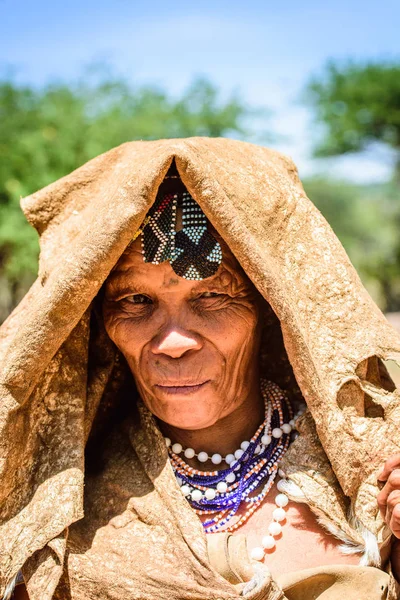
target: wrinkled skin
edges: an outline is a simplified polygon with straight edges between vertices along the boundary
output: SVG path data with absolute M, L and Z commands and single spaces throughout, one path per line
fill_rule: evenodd
M 224 259 L 215 275 L 201 281 L 190 281 L 176 275 L 168 261 L 160 265 L 144 263 L 140 241 L 136 240 L 125 252 L 106 282 L 103 307 L 104 320 L 107 333 L 125 357 L 133 374 L 140 394 L 147 407 L 160 420 L 163 431 L 175 441 L 203 449 L 205 444 L 209 452 L 231 452 L 247 435 L 251 436 L 263 418 L 264 409 L 259 390 L 258 355 L 260 343 L 259 313 L 260 307 L 258 294 L 227 247 L 223 245 Z
M 260 345 L 261 303 L 257 293 L 228 249 L 223 243 L 224 259 L 216 275 L 201 281 L 187 281 L 174 273 L 169 263 L 155 265 L 144 263 L 139 239 L 124 253 L 106 282 L 103 307 L 104 322 L 108 334 L 125 357 L 134 376 L 140 395 L 149 409 L 157 418 L 164 434 L 184 446 L 224 454 L 234 451 L 244 439 L 249 439 L 263 418 L 263 405 L 259 391 L 258 354 Z M 303 563 L 298 557 L 296 562 L 285 543 L 266 560 L 273 572 L 336 563 L 358 564 L 358 556 L 343 556 L 337 547 L 340 543 L 321 530 L 307 506 L 294 504 L 291 508 L 293 512 L 292 525 L 298 520 L 301 526 L 290 528 L 287 542 L 290 547 L 303 546 Z M 386 483 L 378 498 L 380 510 L 396 537 L 400 538 L 400 455 L 388 460 L 380 479 Z M 264 534 L 265 522 L 270 522 L 274 502 L 269 497 L 259 513 L 260 523 L 252 518 L 243 528 L 252 546 L 252 536 L 257 539 Z M 394 544 L 391 557 L 395 574 L 398 578 L 398 544 Z

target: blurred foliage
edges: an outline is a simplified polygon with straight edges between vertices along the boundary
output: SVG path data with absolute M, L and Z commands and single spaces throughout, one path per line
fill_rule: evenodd
M 315 156 L 329 156 L 365 150 L 371 142 L 381 142 L 396 150 L 398 164 L 400 160 L 400 62 L 374 62 L 363 64 L 351 62 L 343 64 L 330 61 L 319 76 L 313 77 L 306 87 L 306 99 L 313 108 L 317 120 L 325 126 L 323 138 L 315 147 Z
M 17 84 L 12 77 L 3 78 L 0 85 L 0 323 L 22 297 L 34 279 L 37 271 L 38 243 L 36 232 L 27 223 L 19 207 L 20 199 L 67 174 L 90 159 L 126 141 L 138 139 L 146 140 L 200 135 L 248 137 L 250 133 L 244 124 L 252 113 L 235 94 L 222 102 L 217 88 L 205 79 L 196 79 L 178 99 L 172 99 L 160 88 L 148 86 L 133 88 L 122 78 L 117 78 L 106 68 L 93 67 L 87 70 L 81 80 L 71 85 L 56 83 L 40 88 Z
M 321 125 L 321 138 L 315 142 L 314 155 L 321 157 L 361 152 L 378 143 L 391 149 L 395 155 L 395 167 L 392 180 L 388 185 L 360 187 L 318 180 L 309 183 L 310 194 L 338 235 L 367 286 L 382 308 L 387 311 L 400 311 L 400 61 L 389 61 L 361 63 L 349 62 L 341 63 L 330 61 L 319 75 L 312 78 L 306 87 L 305 98 L 314 111 L 316 122 Z
M 0 81 L 0 322 L 20 300 L 36 276 L 38 249 L 37 233 L 27 223 L 19 206 L 20 199 L 65 175 L 95 156 L 128 140 L 181 137 L 196 135 L 238 137 L 244 139 L 254 139 L 254 134 L 246 125 L 250 118 L 266 116 L 266 111 L 248 109 L 236 94 L 222 101 L 217 88 L 205 79 L 196 79 L 179 98 L 173 99 L 160 88 L 152 86 L 131 87 L 123 78 L 116 77 L 107 68 L 89 70 L 74 84 L 55 83 L 39 88 L 17 84 L 11 76 Z M 341 241 L 369 291 L 384 311 L 400 311 L 400 178 L 383 185 L 361 186 L 317 176 L 305 182 L 306 192 L 324 215 Z M 399 152 L 400 140 L 400 66 L 395 64 L 339 65 L 330 62 L 319 77 L 312 80 L 307 87 L 307 99 L 315 111 L 316 118 L 324 127 L 326 136 L 316 144 L 316 154 L 322 156 L 361 151 L 374 141 L 383 142 Z
M 303 182 L 307 194 L 327 220 L 342 243 L 368 291 L 384 311 L 393 312 L 400 310 L 400 258 L 398 241 L 400 228 L 400 187 L 392 181 L 386 184 L 364 186 L 317 177 Z

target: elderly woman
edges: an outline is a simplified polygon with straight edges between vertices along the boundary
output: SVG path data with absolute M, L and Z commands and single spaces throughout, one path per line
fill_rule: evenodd
M 305 195 L 291 161 L 265 148 L 230 140 L 193 138 L 186 140 L 129 143 L 103 155 L 23 202 L 24 212 L 42 237 L 39 279 L 1 330 L 2 366 L 1 444 L 2 452 L 0 566 L 2 593 L 8 595 L 21 568 L 25 584 L 16 588 L 15 597 L 43 600 L 161 600 L 240 599 L 334 600 L 345 594 L 348 600 L 395 598 L 400 561 L 396 540 L 400 535 L 399 433 L 400 413 L 399 396 L 382 360 L 400 361 L 400 339 L 369 297 L 333 232 Z

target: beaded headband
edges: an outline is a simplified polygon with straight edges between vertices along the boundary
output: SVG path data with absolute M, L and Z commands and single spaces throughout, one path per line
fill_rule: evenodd
M 159 194 L 134 238 L 135 239 L 142 233 L 142 251 L 144 262 L 159 264 L 165 261 L 170 261 L 172 268 L 176 274 L 188 280 L 202 280 L 215 274 L 222 260 L 222 249 L 218 242 L 207 229 L 207 219 L 200 207 L 186 190 L 180 192 Z M 176 232 L 176 219 L 177 207 L 182 209 L 182 229 Z

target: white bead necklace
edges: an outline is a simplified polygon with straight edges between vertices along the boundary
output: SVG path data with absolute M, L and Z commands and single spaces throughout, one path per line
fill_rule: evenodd
M 276 507 L 272 514 L 272 520 L 267 529 L 267 533 L 261 538 L 261 545 L 253 548 L 250 553 L 251 560 L 263 561 L 267 551 L 273 551 L 276 547 L 276 539 L 282 532 L 282 525 L 286 518 L 286 510 L 290 500 L 285 492 L 286 487 L 285 484 L 286 475 L 279 467 L 279 463 L 277 463 L 277 473 L 280 478 L 277 484 L 278 493 L 275 499 L 275 503 Z M 216 465 L 224 461 L 229 465 L 239 460 L 248 447 L 250 442 L 246 441 L 242 442 L 241 447 L 233 453 L 224 457 L 220 454 L 214 454 L 210 457 L 206 452 L 201 451 L 197 453 L 191 447 L 184 450 L 181 444 L 171 444 L 170 438 L 165 438 L 166 446 L 177 456 L 183 452 L 186 458 L 192 458 L 196 455 L 200 462 L 205 462 L 210 459 Z M 278 428 L 269 431 L 270 435 L 267 434 L 268 424 L 271 420 L 271 410 L 266 407 L 266 417 L 261 427 L 265 427 L 265 432 L 261 440 L 260 452 L 264 446 L 270 444 L 273 438 L 279 439 L 285 433 L 289 433 L 295 429 L 297 418 L 303 414 L 304 409 L 300 410 L 288 423 L 284 423 Z M 212 489 L 207 489 L 204 493 L 206 498 L 213 499 L 218 492 L 223 493 L 227 490 L 229 485 L 235 481 L 235 474 L 231 473 L 226 477 L 226 481 L 221 481 L 218 485 L 216 490 Z M 177 475 L 177 481 L 181 488 L 182 493 L 187 496 L 190 491 L 189 486 L 183 485 L 183 481 Z M 196 489 L 191 491 L 192 500 L 197 501 L 201 499 L 202 493 Z
M 276 550 L 276 537 L 282 533 L 282 524 L 286 519 L 286 512 L 289 502 L 289 498 L 285 491 L 286 487 L 285 484 L 287 481 L 285 472 L 280 468 L 278 463 L 278 475 L 280 479 L 277 484 L 278 493 L 275 499 L 275 503 L 276 507 L 272 514 L 273 519 L 267 528 L 268 534 L 262 537 L 260 546 L 254 547 L 250 552 L 250 557 L 254 560 L 263 561 L 266 551 Z M 293 429 L 296 429 L 296 423 L 298 418 L 303 415 L 305 408 L 303 408 L 298 411 L 293 420 Z
M 281 478 L 277 484 L 277 488 L 280 493 L 275 497 L 275 503 L 276 507 L 271 515 L 273 519 L 269 525 L 267 530 L 268 532 L 261 540 L 261 545 L 253 548 L 250 552 L 251 559 L 259 561 L 263 561 L 266 551 L 274 550 L 276 546 L 276 537 L 282 533 L 282 524 L 286 519 L 286 509 L 289 502 L 289 498 L 284 492 L 284 486 L 283 482 L 287 475 L 279 468 L 278 474 Z
M 172 444 L 170 438 L 165 438 L 172 466 L 180 489 L 198 515 L 206 515 L 210 517 L 203 522 L 204 531 L 209 534 L 220 531 L 235 531 L 247 520 L 262 503 L 278 475 L 279 465 L 289 444 L 289 434 L 295 426 L 295 419 L 285 394 L 275 383 L 261 379 L 261 389 L 265 404 L 265 419 L 251 439 L 245 440 L 234 453 L 223 456 L 220 452 L 210 455 L 202 450 L 197 452 L 192 448 L 183 448 L 181 444 Z M 259 560 L 263 558 L 265 551 L 275 549 L 275 539 L 282 531 L 282 523 L 285 519 L 285 509 L 289 500 L 284 492 L 285 486 L 284 482 L 279 481 L 277 486 L 279 493 L 275 499 L 276 507 L 273 513 L 273 519 L 268 528 L 268 534 L 263 537 L 261 546 L 252 552 L 252 558 Z M 196 456 L 199 462 L 211 461 L 214 466 L 226 462 L 228 468 L 224 467 L 220 470 L 200 471 L 188 465 L 182 456 L 182 452 L 185 458 L 192 458 Z M 247 508 L 235 522 L 232 518 L 240 505 Z M 279 476 L 284 477 L 283 471 L 279 471 Z M 261 484 L 263 489 L 257 491 Z
M 193 448 L 189 447 L 184 450 L 180 443 L 172 443 L 170 438 L 164 437 L 166 446 L 171 449 L 174 454 L 179 456 L 183 452 L 185 458 L 191 459 L 195 457 L 197 458 L 199 462 L 204 463 L 210 460 L 214 465 L 218 465 L 225 461 L 229 465 L 235 461 L 240 459 L 249 446 L 250 442 L 246 440 L 241 443 L 239 448 L 233 453 L 223 456 L 218 453 L 209 456 L 207 452 L 203 451 L 196 452 Z M 261 443 L 263 446 L 267 446 L 271 443 L 272 437 L 278 439 L 282 437 L 282 433 L 289 434 L 294 427 L 294 418 L 287 423 L 285 423 L 280 427 L 272 429 L 271 434 L 272 435 L 264 434 L 261 439 Z M 263 427 L 270 422 L 271 416 L 271 405 L 268 403 L 266 417 L 261 427 Z M 257 455 L 262 449 L 260 445 L 256 450 Z

